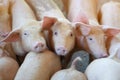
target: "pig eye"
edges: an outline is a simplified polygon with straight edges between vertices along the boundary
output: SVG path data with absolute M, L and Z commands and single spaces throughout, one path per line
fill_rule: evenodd
M 94 40 L 91 38 L 89 38 L 89 40 Z
M 57 35 L 59 33 L 56 32 L 53 34 Z
M 24 35 L 28 35 L 29 34 L 25 32 Z

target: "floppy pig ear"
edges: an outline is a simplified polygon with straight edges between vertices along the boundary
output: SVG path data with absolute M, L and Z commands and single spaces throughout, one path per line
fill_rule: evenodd
M 6 38 L 1 41 L 0 42 L 13 42 L 18 40 L 19 38 L 20 40 L 20 28 L 18 29 L 16 29 L 10 32 L 6 37 L 4 37 Z
M 44 30 L 49 30 L 54 24 L 57 20 L 56 18 L 52 17 L 44 17 L 42 27 Z
M 102 26 L 102 28 L 106 36 L 113 36 L 119 33 L 120 33 L 120 29 L 118 28 L 106 26 Z
M 91 27 L 83 23 L 76 23 L 76 28 L 79 27 L 80 27 L 80 32 L 81 30 L 82 35 L 86 36 L 90 33 L 91 29 Z
M 106 36 L 113 36 L 118 34 L 119 32 L 120 34 L 120 29 L 109 28 L 104 31 Z
M 79 15 L 82 15 L 78 17 L 80 21 L 81 22 L 87 24 L 89 24 L 89 21 L 87 17 L 84 13 L 80 13 Z

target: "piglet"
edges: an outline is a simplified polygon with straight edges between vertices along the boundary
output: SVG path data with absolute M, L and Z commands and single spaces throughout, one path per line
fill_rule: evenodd
M 110 56 L 107 58 L 97 59 L 92 62 L 87 68 L 85 72 L 88 78 L 88 80 L 120 80 L 120 76 L 117 74 L 120 74 L 120 67 L 119 69 L 120 65 L 120 29 L 113 27 L 105 27 L 104 25 L 104 29 L 106 36 L 106 45 L 108 46 L 106 46 L 108 50 Z M 103 75 L 101 78 L 101 75 L 102 73 Z M 103 73 L 105 73 L 104 75 Z
M 95 57 L 93 58 L 99 58 L 108 56 L 107 53 L 105 45 L 105 42 L 104 33 L 102 29 L 98 24 L 97 17 L 97 11 L 96 7 L 97 1 L 95 0 L 70 0 L 69 8 L 68 19 L 71 21 L 76 23 L 75 30 L 76 41 L 76 45 L 78 45 L 78 47 L 81 51 L 81 49 L 86 51 L 90 53 Z
M 105 44 L 105 34 L 102 28 L 103 27 L 97 26 L 95 26 L 86 24 L 79 22 L 77 22 L 76 25 L 77 25 L 75 30 L 76 40 L 76 48 L 77 46 L 80 50 L 84 50 L 91 54 L 94 58 L 98 58 L 107 57 L 108 55 L 107 50 Z
M 25 58 L 24 62 L 23 63 L 19 69 L 14 80 L 50 80 L 51 76 L 57 71 L 61 69 L 61 65 L 59 56 L 58 56 L 54 53 L 48 50 L 45 51 L 40 53 L 30 52 L 29 52 Z
M 12 31 L 0 42 L 12 42 L 12 46 L 14 50 L 15 53 L 19 56 L 25 56 L 27 52 L 32 51 L 36 52 L 40 52 L 46 49 L 46 42 L 44 38 L 44 33 L 43 35 L 41 24 L 42 26 L 42 22 L 36 20 L 36 18 L 32 10 L 27 3 L 23 0 L 13 0 L 11 1 L 12 5 L 11 3 L 12 7 L 11 5 L 12 21 Z
M 76 66 L 76 62 L 81 60 L 80 56 L 79 58 L 78 56 L 77 59 L 76 57 L 72 63 L 71 67 L 68 69 L 61 70 L 55 73 L 50 80 L 87 80 L 86 76 L 81 72 L 77 71 L 75 67 Z

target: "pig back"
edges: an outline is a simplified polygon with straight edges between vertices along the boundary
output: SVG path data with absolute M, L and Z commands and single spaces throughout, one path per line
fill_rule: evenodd
M 19 70 L 18 71 L 17 76 L 16 74 L 15 80 L 50 80 L 50 78 L 53 74 L 54 73 L 62 68 L 61 67 L 61 66 L 59 57 L 55 54 L 50 51 L 46 51 L 42 53 L 39 53 L 29 52 L 27 56 L 26 56 L 24 61 Z
M 4 57 L 0 57 L 0 80 L 13 80 L 16 74 L 19 67 L 18 63 L 13 59 L 9 57 L 5 56 Z
M 29 6 L 25 1 L 26 0 L 15 0 L 12 4 L 11 10 L 12 16 L 12 29 L 16 28 L 17 27 L 23 26 L 23 25 L 27 23 L 25 22 L 28 22 L 30 20 L 36 20 L 36 18 L 33 11 L 32 10 Z
M 120 9 L 120 2 L 111 1 L 106 3 L 101 7 L 101 9 L 99 15 L 100 22 L 102 25 L 106 25 L 120 28 L 120 22 L 119 24 L 120 18 L 120 13 L 119 15 Z
M 57 5 L 53 0 L 26 0 L 27 2 L 32 8 L 36 15 L 38 20 L 40 20 L 44 18 L 46 16 L 60 18 L 65 18 L 64 14 L 62 12 Z

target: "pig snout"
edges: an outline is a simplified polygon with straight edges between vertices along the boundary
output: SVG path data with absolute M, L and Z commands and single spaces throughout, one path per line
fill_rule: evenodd
M 103 58 L 108 57 L 108 54 L 106 53 L 102 53 L 99 58 Z
M 60 47 L 56 48 L 56 51 L 57 55 L 65 56 L 67 53 L 67 49 L 64 47 Z
M 102 55 L 103 58 L 108 57 L 108 54 L 105 53 L 103 54 Z
M 41 42 L 38 42 L 34 45 L 33 50 L 33 51 L 37 52 L 41 52 L 42 51 L 46 48 L 45 44 Z

